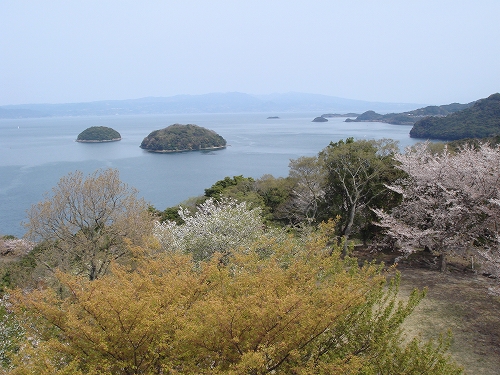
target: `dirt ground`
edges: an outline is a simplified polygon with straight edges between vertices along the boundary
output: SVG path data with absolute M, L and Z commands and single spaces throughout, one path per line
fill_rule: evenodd
M 443 273 L 438 270 L 438 259 L 429 254 L 400 262 L 397 267 L 401 274 L 401 295 L 406 296 L 415 288 L 421 289 L 426 288 L 427 294 L 423 301 L 419 304 L 414 312 L 404 323 L 404 329 L 408 337 L 419 336 L 425 339 L 437 339 L 440 333 L 446 334 L 450 329 L 453 339 L 449 352 L 451 358 L 457 363 L 464 368 L 466 374 L 481 375 L 489 375 L 500 374 L 500 280 L 491 278 L 478 273 L 473 272 L 468 264 L 462 260 L 452 259 L 448 267 L 448 271 Z M 379 253 L 373 256 L 391 265 L 395 255 Z M 364 257 L 361 253 L 356 255 Z
M 418 268 L 401 268 L 401 294 L 409 294 L 413 288 L 427 288 L 427 295 L 405 323 L 405 328 L 409 335 L 420 335 L 424 338 L 436 338 L 439 334 L 452 330 L 453 340 L 450 350 L 451 357 L 464 368 L 467 374 L 491 375 L 500 373 L 500 298 L 497 293 L 499 282 L 483 276 L 450 272 L 443 274 L 438 271 Z

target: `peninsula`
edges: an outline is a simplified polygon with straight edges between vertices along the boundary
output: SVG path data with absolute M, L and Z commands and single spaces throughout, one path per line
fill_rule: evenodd
M 452 103 L 452 104 L 437 106 L 429 106 L 406 112 L 398 113 L 379 114 L 372 110 L 364 112 L 356 117 L 355 119 L 347 118 L 344 122 L 381 122 L 396 125 L 414 125 L 416 122 L 429 116 L 442 117 L 463 110 L 472 106 L 474 102 L 466 104 Z
M 437 139 L 450 141 L 468 138 L 479 138 L 496 137 L 500 135 L 500 93 L 495 93 L 486 98 L 475 101 L 471 107 L 440 117 L 426 117 L 416 122 L 413 126 L 410 132 L 410 137 L 415 138 Z
M 140 146 L 141 148 L 150 152 L 165 153 L 193 151 L 221 149 L 226 147 L 226 140 L 221 136 L 212 130 L 207 129 L 193 124 L 181 125 L 183 124 L 174 124 L 162 129 L 153 131 L 143 140 Z

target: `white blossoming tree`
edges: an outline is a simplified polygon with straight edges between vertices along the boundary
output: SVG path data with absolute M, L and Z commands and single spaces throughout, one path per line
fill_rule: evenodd
M 155 223 L 154 234 L 161 244 L 162 249 L 170 251 L 192 252 L 195 260 L 208 260 L 216 251 L 226 256 L 233 250 L 241 247 L 248 246 L 264 234 L 264 228 L 259 208 L 249 209 L 246 202 L 239 202 L 233 199 L 224 197 L 219 200 L 209 199 L 197 207 L 197 211 L 193 214 L 187 209 L 180 207 L 179 214 L 185 223 L 178 226 L 175 222 L 169 221 L 162 223 Z
M 404 252 L 409 253 L 423 248 L 427 248 L 441 255 L 441 270 L 446 270 L 446 256 L 453 253 L 459 253 L 465 250 L 471 250 L 489 259 L 491 265 L 500 261 L 498 221 L 500 217 L 499 193 L 500 185 L 500 148 L 482 144 L 478 147 L 464 146 L 457 153 L 452 153 L 446 148 L 440 154 L 429 151 L 428 143 L 423 143 L 406 150 L 405 154 L 396 154 L 395 159 L 400 163 L 399 168 L 410 176 L 387 187 L 403 196 L 402 203 L 390 212 L 385 212 L 380 209 L 374 210 L 380 219 L 380 225 L 387 229 L 387 234 L 398 242 Z
M 19 350 L 20 343 L 24 335 L 24 331 L 12 312 L 8 311 L 9 302 L 8 301 L 8 296 L 5 296 L 0 299 L 0 369 L 8 367 L 10 363 L 10 356 Z

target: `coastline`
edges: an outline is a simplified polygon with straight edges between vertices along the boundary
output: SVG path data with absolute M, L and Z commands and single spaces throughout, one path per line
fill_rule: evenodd
M 208 151 L 215 150 L 224 149 L 228 146 L 215 146 L 213 147 L 205 148 L 193 149 L 173 150 L 150 150 L 143 148 L 142 149 L 149 152 L 154 153 L 176 153 L 194 151 Z
M 119 141 L 123 138 L 114 138 L 116 139 L 106 140 L 78 140 L 77 138 L 76 142 L 83 143 L 99 143 L 112 142 Z

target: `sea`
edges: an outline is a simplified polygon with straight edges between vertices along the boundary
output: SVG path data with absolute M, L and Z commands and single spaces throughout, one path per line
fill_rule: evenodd
M 418 141 L 409 137 L 411 126 L 361 122 L 345 122 L 345 118 L 329 118 L 327 122 L 312 122 L 318 113 L 220 113 L 201 114 L 190 114 L 66 117 L 56 117 L 24 119 L 0 119 L 0 235 L 14 235 L 20 238 L 25 233 L 22 223 L 26 218 L 26 211 L 33 205 L 50 196 L 51 190 L 65 174 L 77 171 L 89 174 L 99 169 L 114 168 L 118 170 L 122 181 L 138 190 L 138 194 L 153 206 L 160 210 L 176 205 L 192 197 L 203 195 L 204 189 L 227 176 L 231 177 L 241 175 L 257 179 L 263 176 L 286 177 L 289 171 L 289 161 L 304 156 L 315 156 L 330 143 L 351 137 L 358 139 L 373 139 L 390 138 L 398 141 L 402 151 Z M 213 130 L 226 139 L 228 147 L 220 150 L 161 154 L 148 152 L 138 147 L 143 139 L 152 131 L 176 124 L 194 124 Z M 122 136 L 122 141 L 103 143 L 80 143 L 75 141 L 79 133 L 91 126 L 106 126 L 117 130 Z M 268 119 L 271 115 L 279 118 Z

